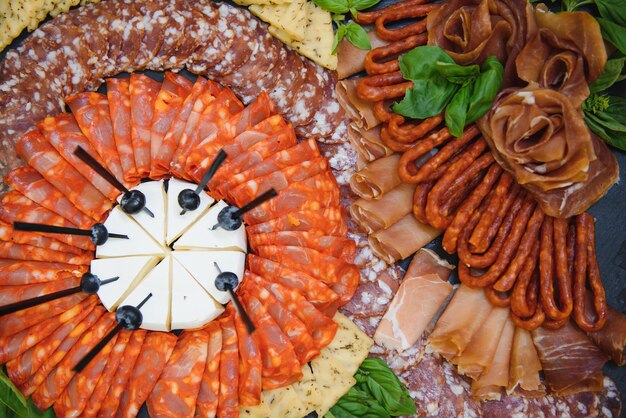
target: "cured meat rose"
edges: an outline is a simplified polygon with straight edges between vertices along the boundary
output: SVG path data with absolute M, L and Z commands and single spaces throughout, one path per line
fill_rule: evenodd
M 222 346 L 222 331 L 220 325 L 216 322 L 212 322 L 204 329 L 209 335 L 209 340 L 206 363 L 197 399 L 195 417 L 202 417 L 215 418 L 218 405 L 218 400 L 220 389 L 220 361 Z

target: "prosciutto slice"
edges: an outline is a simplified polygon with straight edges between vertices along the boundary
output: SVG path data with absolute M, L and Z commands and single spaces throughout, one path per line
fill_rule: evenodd
M 608 306 L 607 315 L 607 320 L 604 327 L 600 331 L 591 333 L 589 335 L 593 342 L 603 350 L 617 365 L 621 366 L 626 363 L 626 358 L 625 354 L 626 348 L 626 315 Z M 587 306 L 590 306 L 588 302 Z
M 369 51 L 358 48 L 346 39 L 343 39 L 339 44 L 337 50 L 338 63 L 336 71 L 339 79 L 342 80 L 350 76 L 358 73 L 364 70 L 364 63 L 366 55 Z M 389 44 L 388 42 L 379 38 L 375 30 L 367 33 L 368 37 L 369 37 L 372 49 Z
M 369 236 L 370 245 L 375 255 L 389 264 L 394 263 L 409 256 L 430 242 L 435 238 L 441 234 L 441 231 L 420 222 L 416 220 L 413 214 L 408 214 L 392 225 L 388 228 L 377 231 Z
M 513 339 L 511 353 L 509 377 L 509 382 L 507 388 L 507 393 L 512 393 L 518 388 L 524 391 L 531 392 L 543 392 L 544 388 L 540 379 L 540 373 L 542 367 L 530 332 L 520 327 L 516 327 Z
M 359 224 L 359 226 L 369 234 L 379 230 L 388 228 L 408 214 L 411 214 L 413 203 L 413 196 L 416 186 L 413 184 L 402 184 L 384 194 L 379 200 L 360 199 L 353 203 L 350 210 L 353 220 Z
M 373 109 L 374 102 L 361 99 L 357 94 L 358 78 L 339 81 L 336 87 L 337 100 L 356 125 L 367 130 L 377 126 L 382 123 L 376 116 Z
M 397 169 L 400 158 L 400 154 L 394 154 L 377 160 L 353 175 L 350 180 L 350 186 L 353 192 L 360 197 L 370 199 L 378 199 L 386 193 L 402 183 L 397 173 Z
M 367 130 L 362 129 L 351 123 L 348 128 L 348 139 L 357 153 L 357 169 L 360 170 L 366 166 L 369 163 L 376 160 L 393 154 L 393 151 L 384 144 L 380 137 L 381 130 L 380 126 Z

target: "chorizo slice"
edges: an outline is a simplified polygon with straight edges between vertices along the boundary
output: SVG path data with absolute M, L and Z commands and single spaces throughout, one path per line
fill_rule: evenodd
M 123 391 L 115 417 L 135 417 L 138 413 L 141 406 L 146 400 L 153 389 L 156 383 L 171 355 L 176 344 L 177 338 L 174 334 L 158 332 L 149 332 L 146 337 L 125 389 Z
M 0 241 L 0 258 L 8 258 L 20 261 L 48 261 L 52 262 L 74 264 L 77 266 L 88 266 L 93 257 L 91 253 L 86 253 L 78 255 L 72 253 L 55 251 L 44 248 L 23 244 L 17 244 L 12 242 Z
M 124 182 L 123 170 L 121 164 L 115 141 L 111 119 L 109 103 L 106 95 L 95 92 L 84 92 L 66 98 L 65 101 L 71 110 L 82 132 L 93 147 L 106 163 L 108 169 L 119 181 Z
M 128 78 L 106 78 L 107 96 L 110 110 L 110 114 L 117 151 L 123 171 L 124 179 L 126 184 L 136 184 L 140 179 L 136 166 L 135 161 L 133 145 L 131 137 L 131 122 L 130 91 L 129 93 L 130 81 Z
M 92 218 L 98 220 L 111 208 L 112 203 L 68 162 L 49 144 L 38 130 L 32 130 L 20 139 L 16 145 L 16 151 L 27 163 L 37 171 L 82 212 Z
M 25 396 L 29 396 L 35 393 L 44 383 L 50 374 L 54 372 L 56 367 L 60 363 L 79 340 L 83 334 L 87 332 L 102 316 L 106 310 L 100 306 L 96 306 L 82 321 L 70 329 L 64 338 L 51 343 L 53 348 L 44 355 L 36 346 L 33 352 L 33 364 L 26 370 L 32 373 L 25 382 L 18 386 Z M 48 339 L 46 339 L 42 347 L 47 348 Z M 40 367 L 34 368 L 35 363 Z M 30 366 L 23 363 L 22 366 Z
M 283 231 L 306 231 L 315 234 L 328 235 L 344 237 L 347 233 L 347 224 L 346 215 L 342 206 L 338 206 L 314 210 L 306 210 L 289 213 L 273 219 L 247 227 L 247 231 L 249 235 L 259 234 Z
M 52 281 L 67 274 L 81 274 L 87 272 L 89 267 L 75 266 L 65 263 L 59 263 L 32 261 L 20 261 L 8 259 L 0 259 L 0 285 L 7 286 L 22 285 Z
M 129 91 L 130 97 L 130 108 L 131 138 L 136 169 L 139 177 L 148 177 L 151 167 L 151 130 L 154 111 L 154 106 L 161 84 L 147 76 L 142 74 L 133 73 L 130 77 Z
M 114 200 L 119 195 L 119 191 L 78 157 L 74 154 L 78 145 L 84 149 L 103 166 L 108 167 L 103 158 L 89 142 L 87 138 L 82 133 L 73 115 L 67 113 L 63 113 L 55 116 L 48 117 L 36 124 L 47 141 L 58 151 L 60 155 L 74 167 L 86 179 L 104 195 L 110 200 Z
M 285 265 L 276 262 L 253 254 L 248 254 L 248 267 L 250 271 L 273 282 L 277 282 L 284 286 L 294 289 L 308 300 L 311 304 L 320 309 L 324 309 L 339 299 L 338 295 L 330 288 L 322 282 L 305 273 L 293 270 Z
M 4 364 L 10 360 L 15 359 L 23 353 L 49 336 L 65 323 L 78 316 L 85 315 L 95 306 L 98 298 L 87 298 L 73 307 L 63 312 L 44 320 L 41 322 L 16 334 L 9 336 L 0 337 L 0 363 Z
M 209 338 L 209 334 L 202 330 L 197 330 L 183 333 L 178 340 L 168 361 L 146 402 L 150 417 L 193 417 L 207 357 Z
M 222 331 L 220 325 L 216 322 L 210 322 L 203 330 L 209 334 L 209 339 L 206 362 L 196 403 L 195 417 L 215 418 L 217 411 L 220 388 L 220 361 L 222 346 Z
M 63 217 L 77 226 L 84 228 L 90 227 L 93 223 L 93 219 L 83 213 L 59 190 L 49 182 L 38 172 L 30 166 L 23 166 L 12 171 L 3 179 L 7 184 L 33 201 Z
M 337 236 L 321 235 L 304 231 L 280 231 L 249 235 L 248 238 L 248 243 L 254 251 L 261 246 L 275 245 L 278 246 L 293 246 L 309 248 L 316 251 L 321 252 L 349 263 L 354 264 L 356 249 L 356 243 L 352 240 Z
M 239 387 L 239 364 L 238 341 L 237 331 L 232 315 L 225 315 L 219 322 L 221 328 L 222 342 L 222 346 L 220 355 L 219 374 L 219 388 L 217 408 L 217 417 L 224 418 L 238 417 L 239 411 L 238 389 Z
M 6 315 L 0 316 L 0 337 L 8 336 L 16 334 L 39 323 L 44 320 L 53 316 L 57 315 L 74 306 L 87 298 L 87 294 L 79 293 L 51 301 Z
M 257 405 L 261 402 L 262 384 L 262 362 L 260 348 L 258 339 L 254 333 L 250 335 L 244 322 L 236 310 L 233 315 L 238 336 L 239 366 L 239 379 L 238 398 L 240 405 L 247 406 L 253 406 Z
M 54 281 L 42 283 L 16 286 L 0 286 L 0 306 L 8 305 L 14 303 L 44 295 L 67 289 L 78 286 L 80 285 L 81 277 L 74 275 L 69 275 L 66 277 L 62 277 Z
M 80 248 L 61 242 L 39 233 L 23 231 L 15 231 L 13 225 L 0 221 L 0 241 L 12 242 L 18 244 L 25 244 L 31 246 L 54 251 L 74 254 L 79 255 L 83 253 L 83 252 Z
M 137 361 L 147 334 L 146 330 L 139 329 L 131 332 L 130 338 L 124 350 L 122 357 L 106 391 L 97 416 L 110 417 L 114 416 L 118 408 L 123 393 L 127 386 L 129 379 Z
M 255 334 L 261 348 L 262 356 L 262 381 L 264 390 L 269 390 L 289 385 L 299 380 L 302 376 L 301 367 L 292 345 L 290 341 L 266 310 L 263 305 L 258 299 L 246 292 L 242 292 L 241 298 L 251 319 L 256 327 Z

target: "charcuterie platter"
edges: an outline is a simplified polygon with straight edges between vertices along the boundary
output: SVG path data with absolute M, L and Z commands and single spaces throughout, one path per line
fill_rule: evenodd
M 0 404 L 12 416 L 38 409 L 59 416 L 272 417 L 339 416 L 619 416 L 626 382 L 623 370 L 626 324 L 620 279 L 625 269 L 623 183 L 615 184 L 624 161 L 623 139 L 619 80 L 624 68 L 619 37 L 604 26 L 624 17 L 598 0 L 596 18 L 581 10 L 556 13 L 520 0 L 384 1 L 268 1 L 108 0 L 74 7 L 65 1 L 47 10 L 4 6 L 1 23 L 7 30 L 0 42 L 9 46 L 0 57 L 1 200 L 0 210 L 0 358 L 11 399 Z M 10 42 L 24 27 L 35 31 Z

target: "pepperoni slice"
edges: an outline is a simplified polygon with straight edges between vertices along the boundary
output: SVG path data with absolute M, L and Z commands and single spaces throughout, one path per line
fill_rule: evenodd
M 2 306 L 14 303 L 33 298 L 78 286 L 81 280 L 80 276 L 75 276 L 72 275 L 60 278 L 54 281 L 50 282 L 18 286 L 0 286 L 0 306 Z
M 202 330 L 198 330 L 183 333 L 178 340 L 170 357 L 147 400 L 148 411 L 151 417 L 193 417 L 196 403 L 206 362 L 209 339 L 209 334 Z
M 5 177 L 4 181 L 14 189 L 25 195 L 31 200 L 65 218 L 69 221 L 78 226 L 84 228 L 90 227 L 93 223 L 93 219 L 87 216 L 78 209 L 61 191 L 56 188 L 43 177 L 36 170 L 29 166 L 23 166 L 12 171 Z
M 132 73 L 130 77 L 129 91 L 130 95 L 130 106 L 131 138 L 136 167 L 139 177 L 148 177 L 151 167 L 151 134 L 152 122 L 154 111 L 154 106 L 161 84 L 147 76 L 142 74 Z
M 259 404 L 261 400 L 262 386 L 262 362 L 259 344 L 255 334 L 250 335 L 241 316 L 235 310 L 234 315 L 238 338 L 238 346 L 240 362 L 239 365 L 239 384 L 238 397 L 240 405 L 247 406 L 254 406 Z
M 347 263 L 354 263 L 356 251 L 356 245 L 354 241 L 341 237 L 326 235 L 321 235 L 304 231 L 280 231 L 249 235 L 248 242 L 251 248 L 256 251 L 257 247 L 270 245 L 283 246 L 289 246 L 306 247 L 342 260 Z
M 43 235 L 39 233 L 23 231 L 15 231 L 12 225 L 0 221 L 0 241 L 13 242 L 17 244 L 23 244 L 44 249 L 47 249 L 58 252 L 70 253 L 76 255 L 80 255 L 84 252 L 77 247 L 70 245 L 61 242 Z
M 107 96 L 94 92 L 85 92 L 68 97 L 65 100 L 78 124 L 82 132 L 96 151 L 102 158 L 110 172 L 120 181 L 124 181 L 123 171 L 114 136 L 110 113 L 110 108 Z
M 93 256 L 89 253 L 85 253 L 80 255 L 64 252 L 55 251 L 23 244 L 17 244 L 12 242 L 0 241 L 0 258 L 8 258 L 16 260 L 29 261 L 40 261 L 63 262 L 80 266 L 88 266 Z
M 220 385 L 218 397 L 217 416 L 221 418 L 232 417 L 238 417 L 239 411 L 238 391 L 239 383 L 239 368 L 238 341 L 237 332 L 232 315 L 228 315 L 219 321 L 221 327 L 222 337 L 222 347 L 220 357 L 219 379 Z
M 107 96 L 109 102 L 110 112 L 116 146 L 123 171 L 126 184 L 136 184 L 140 179 L 135 163 L 133 144 L 131 138 L 131 120 L 130 95 L 129 91 L 130 81 L 128 78 L 106 78 Z
M 19 140 L 16 145 L 16 151 L 26 162 L 36 170 L 82 212 L 94 219 L 99 220 L 111 207 L 112 202 L 90 183 L 47 142 L 39 131 L 33 129 Z
M 0 285 L 5 286 L 22 285 L 52 281 L 67 274 L 80 274 L 85 273 L 88 269 L 87 267 L 75 266 L 65 263 L 58 263 L 31 261 L 20 261 L 8 259 L 0 259 Z
M 209 339 L 206 362 L 196 403 L 195 417 L 204 417 L 215 418 L 217 411 L 220 388 L 220 361 L 222 346 L 222 331 L 220 325 L 216 322 L 211 322 L 203 329 L 209 334 Z
M 344 209 L 340 206 L 321 209 L 299 211 L 286 214 L 268 221 L 247 227 L 247 231 L 248 235 L 285 231 L 306 231 L 312 234 L 328 235 L 344 237 L 347 233 L 346 215 Z
M 152 391 L 158 379 L 170 357 L 176 344 L 177 338 L 174 334 L 158 332 L 149 332 L 145 339 L 133 370 L 129 378 L 128 383 L 122 394 L 116 416 L 132 418 L 137 415 L 141 406 Z
M 124 350 L 122 357 L 109 386 L 99 411 L 98 416 L 107 417 L 115 416 L 117 410 L 123 393 L 126 388 L 129 379 L 137 361 L 148 331 L 139 329 L 132 331 L 129 341 Z

